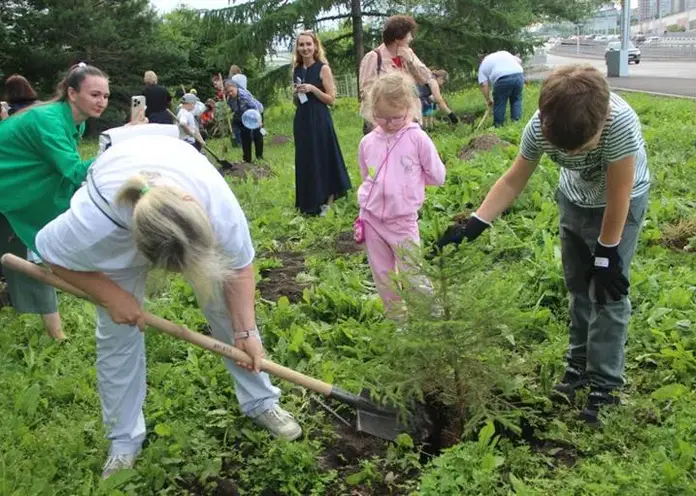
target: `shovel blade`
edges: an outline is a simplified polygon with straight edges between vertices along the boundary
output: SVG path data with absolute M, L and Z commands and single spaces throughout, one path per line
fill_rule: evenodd
M 356 422 L 356 430 L 374 436 L 390 441 L 395 440 L 398 435 L 408 429 L 399 420 L 399 410 L 391 408 L 359 408 L 357 409 Z M 360 396 L 369 400 L 370 396 L 369 390 L 363 389 Z

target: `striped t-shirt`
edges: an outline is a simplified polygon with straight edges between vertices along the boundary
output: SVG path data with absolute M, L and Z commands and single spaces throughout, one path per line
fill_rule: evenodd
M 526 159 L 533 162 L 539 161 L 544 153 L 561 167 L 559 189 L 571 202 L 584 207 L 600 207 L 606 205 L 606 171 L 607 165 L 632 155 L 636 156 L 634 182 L 631 198 L 638 197 L 649 190 L 650 180 L 644 141 L 638 116 L 632 108 L 618 95 L 611 93 L 610 100 L 611 112 L 604 126 L 599 145 L 594 149 L 578 155 L 570 155 L 549 143 L 542 135 L 538 110 L 527 125 L 523 134 L 520 153 Z

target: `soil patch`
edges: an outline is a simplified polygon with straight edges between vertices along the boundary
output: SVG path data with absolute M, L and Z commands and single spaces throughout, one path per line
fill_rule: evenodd
M 468 113 L 459 114 L 457 115 L 461 123 L 466 124 L 474 124 L 474 123 L 478 124 L 485 113 L 484 110 Z
M 384 456 L 387 450 L 388 442 L 373 436 L 356 431 L 353 427 L 350 427 L 337 421 L 332 421 L 336 432 L 339 437 L 336 442 L 326 447 L 326 448 L 319 458 L 319 462 L 321 466 L 327 469 L 334 469 L 351 472 L 358 467 L 362 459 L 368 459 L 373 456 Z
M 267 164 L 255 164 L 244 162 L 234 162 L 232 168 L 222 171 L 224 177 L 232 177 L 244 179 L 250 176 L 255 180 L 272 176 L 273 172 Z
M 466 161 L 471 160 L 478 154 L 482 152 L 489 152 L 496 149 L 510 146 L 510 143 L 503 140 L 494 134 L 485 134 L 471 139 L 471 141 L 466 146 L 462 148 L 458 154 L 458 158 Z
M 356 243 L 354 239 L 353 231 L 346 231 L 339 234 L 337 238 L 335 248 L 337 253 L 342 254 L 348 254 L 360 252 L 363 250 L 361 245 Z
M 686 220 L 682 220 L 675 224 L 670 224 L 663 229 L 663 234 L 660 243 L 664 246 L 678 251 L 693 252 L 695 243 L 690 241 L 696 238 L 696 219 L 688 219 Z
M 270 140 L 270 144 L 274 146 L 279 146 L 284 145 L 291 142 L 293 140 L 291 137 L 284 135 L 273 135 Z
M 276 301 L 283 296 L 287 297 L 289 301 L 294 303 L 300 301 L 303 295 L 303 291 L 308 285 L 296 282 L 297 275 L 305 269 L 304 260 L 304 254 L 292 252 L 279 252 L 273 254 L 273 257 L 279 259 L 282 265 L 281 267 L 265 269 L 261 270 L 262 281 L 259 282 L 257 286 L 263 298 L 272 301 Z

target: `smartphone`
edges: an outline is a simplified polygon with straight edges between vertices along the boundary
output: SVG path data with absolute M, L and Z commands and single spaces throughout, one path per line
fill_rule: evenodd
M 300 93 L 298 92 L 297 94 L 299 102 L 302 104 L 307 103 L 308 99 L 307 95 L 304 93 Z M 295 84 L 296 86 L 303 83 L 302 79 L 298 76 L 295 80 Z
M 135 122 L 144 121 L 145 118 L 146 100 L 145 96 L 140 95 L 136 96 L 131 96 L 131 122 Z

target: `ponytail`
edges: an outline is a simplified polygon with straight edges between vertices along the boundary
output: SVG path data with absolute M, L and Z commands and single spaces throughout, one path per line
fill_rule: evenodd
M 63 78 L 57 86 L 53 101 L 63 101 L 68 99 L 68 89 L 71 88 L 79 92 L 82 82 L 89 76 L 101 77 L 108 80 L 108 76 L 102 71 L 96 67 L 80 62 L 69 69 L 66 76 Z

